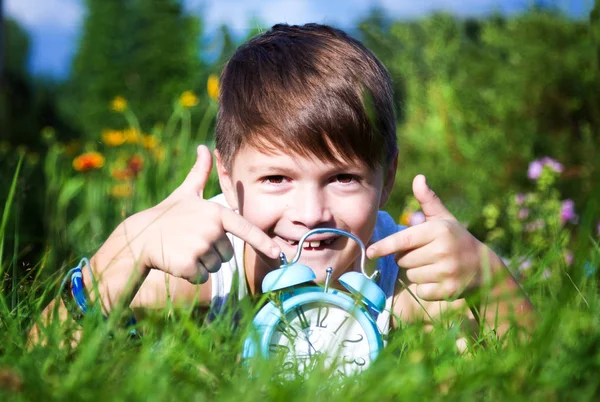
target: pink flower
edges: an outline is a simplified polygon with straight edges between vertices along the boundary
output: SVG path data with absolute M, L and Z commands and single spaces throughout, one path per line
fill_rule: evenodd
M 521 205 L 525 202 L 526 198 L 526 195 L 522 193 L 517 193 L 515 196 L 515 202 L 517 205 Z
M 529 209 L 527 208 L 521 208 L 518 213 L 518 219 L 521 220 L 526 219 L 529 215 Z
M 572 265 L 573 261 L 573 255 L 571 251 L 570 250 L 566 250 L 564 255 L 565 261 L 567 265 Z
M 561 173 L 564 169 L 563 165 L 557 161 L 549 157 L 545 157 L 531 162 L 528 168 L 528 177 L 533 180 L 537 180 L 540 176 L 543 170 L 544 166 L 550 167 L 554 172 Z
M 542 172 L 543 166 L 539 160 L 535 160 L 530 163 L 530 164 L 528 168 L 528 177 L 533 180 L 537 180 L 540 176 Z
M 558 173 L 562 173 L 564 169 L 563 165 L 557 161 L 549 157 L 545 157 L 541 159 L 541 162 L 543 166 L 548 166 L 553 170 Z
M 525 226 L 525 230 L 529 232 L 535 231 L 539 229 L 541 229 L 545 227 L 545 223 L 543 220 L 539 219 L 529 223 Z
M 417 225 L 421 223 L 425 222 L 425 217 L 422 211 L 416 211 L 410 215 L 409 221 L 409 225 L 412 226 Z
M 518 269 L 520 273 L 521 272 L 528 270 L 532 266 L 532 262 L 531 259 L 524 259 L 519 265 Z
M 574 224 L 578 223 L 578 217 L 575 211 L 574 203 L 571 199 L 567 199 L 562 202 L 560 214 L 561 214 L 561 224 L 565 224 L 566 222 L 570 222 Z

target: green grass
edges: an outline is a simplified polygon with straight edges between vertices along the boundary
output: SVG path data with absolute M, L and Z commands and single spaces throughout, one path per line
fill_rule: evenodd
M 257 307 L 242 303 L 240 325 L 232 326 L 232 312 L 208 324 L 198 311 L 170 308 L 151 312 L 137 324 L 143 337 L 132 339 L 120 325 L 118 308 L 107 321 L 91 313 L 82 321 L 82 338 L 76 348 L 64 342 L 78 324 L 54 322 L 44 330 L 45 345 L 27 346 L 27 331 L 49 301 L 56 296 L 57 287 L 66 268 L 74 265 L 81 255 L 91 256 L 120 220 L 128 215 L 158 203 L 176 187 L 193 164 L 195 144 L 207 137 L 205 132 L 192 139 L 190 123 L 181 124 L 181 134 L 175 128 L 187 119 L 185 110 L 178 110 L 168 129 L 154 133 L 167 147 L 165 160 L 155 160 L 138 144 L 99 148 L 95 143 L 83 145 L 102 152 L 108 160 L 102 169 L 81 174 L 72 170 L 72 156 L 66 155 L 61 144 L 51 142 L 43 164 L 46 175 L 46 218 L 50 229 L 44 254 L 28 272 L 17 268 L 19 230 L 18 209 L 14 209 L 15 184 L 5 203 L 0 234 L 0 269 L 6 280 L 0 298 L 0 400 L 121 400 L 125 401 L 204 400 L 360 401 L 401 400 L 594 400 L 600 398 L 600 330 L 597 274 L 586 276 L 586 266 L 600 266 L 600 249 L 594 225 L 582 218 L 577 236 L 571 236 L 566 229 L 548 224 L 552 231 L 522 235 L 510 221 L 501 238 L 513 266 L 518 266 L 523 255 L 532 259 L 532 266 L 519 279 L 540 316 L 532 334 L 525 339 L 517 329 L 499 340 L 482 330 L 463 354 L 454 345 L 459 332 L 461 316 L 443 315 L 429 332 L 420 324 L 405 325 L 391 332 L 387 346 L 369 370 L 344 380 L 331 375 L 331 370 L 320 367 L 303 378 L 279 380 L 277 361 L 241 361 L 242 344 Z M 112 198 L 107 192 L 117 181 L 109 175 L 111 161 L 138 152 L 146 158 L 145 168 L 130 183 L 134 192 L 128 197 Z M 543 198 L 537 213 L 549 223 L 555 222 L 558 196 L 546 187 L 535 194 Z M 567 246 L 575 252 L 573 265 L 565 264 L 564 253 Z M 219 189 L 213 176 L 208 193 L 214 193 Z M 205 117 L 201 124 L 206 131 L 213 116 Z M 13 182 L 21 174 L 17 168 Z

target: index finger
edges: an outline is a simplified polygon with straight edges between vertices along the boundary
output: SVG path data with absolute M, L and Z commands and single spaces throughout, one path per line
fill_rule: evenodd
M 407 228 L 386 237 L 378 241 L 367 248 L 367 254 L 368 258 L 372 259 L 388 255 L 411 250 L 425 246 L 434 240 L 434 237 L 432 229 L 428 222 L 424 222 L 424 223 Z
M 237 213 L 232 210 L 223 207 L 221 219 L 224 230 L 240 238 L 264 254 L 275 259 L 279 257 L 281 251 L 279 246 L 268 236 L 264 232 Z

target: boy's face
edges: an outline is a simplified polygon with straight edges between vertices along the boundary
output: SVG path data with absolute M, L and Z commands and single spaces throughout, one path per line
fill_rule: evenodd
M 334 228 L 347 231 L 359 237 L 365 244 L 369 243 L 375 224 L 378 210 L 386 201 L 392 186 L 395 175 L 395 163 L 384 173 L 382 168 L 372 169 L 361 162 L 335 163 L 283 153 L 265 153 L 245 145 L 234 158 L 230 172 L 224 168 L 217 152 L 217 165 L 222 189 L 230 205 L 249 221 L 261 229 L 279 245 L 290 262 L 298 249 L 298 241 L 308 230 L 316 228 Z M 308 239 L 321 240 L 313 246 L 302 250 L 300 262 L 311 267 L 317 276 L 317 282 L 324 282 L 327 267 L 333 267 L 333 280 L 337 279 L 344 272 L 358 268 L 359 246 L 349 238 L 326 233 Z M 266 272 L 275 268 L 276 263 L 261 256 L 245 260 L 251 265 L 245 268 L 257 273 L 259 281 Z

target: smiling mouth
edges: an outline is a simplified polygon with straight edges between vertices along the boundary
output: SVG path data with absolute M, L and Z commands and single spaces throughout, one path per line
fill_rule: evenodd
M 303 246 L 303 250 L 322 250 L 333 243 L 340 236 L 336 236 L 331 238 L 319 240 L 308 241 L 304 241 Z M 293 240 L 282 238 L 286 243 L 295 248 L 298 246 L 299 242 L 298 240 Z

